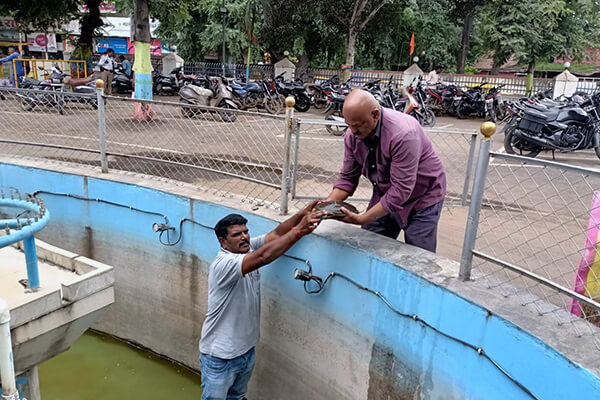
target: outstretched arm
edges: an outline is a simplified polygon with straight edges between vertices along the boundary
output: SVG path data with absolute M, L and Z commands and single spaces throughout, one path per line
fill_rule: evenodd
M 290 231 L 294 226 L 299 224 L 303 217 L 309 214 L 320 201 L 313 201 L 306 207 L 283 222 L 278 225 L 273 231 L 266 235 L 265 240 L 265 244 L 284 235 Z
M 283 235 L 271 240 L 257 250 L 247 254 L 244 258 L 242 264 L 242 274 L 245 275 L 261 267 L 270 263 L 281 256 L 288 250 L 302 237 L 311 233 L 317 226 L 320 219 L 325 213 L 321 211 L 313 211 L 303 216 L 298 225 L 292 225 L 293 229 L 291 228 Z M 296 217 L 295 215 L 286 222 Z

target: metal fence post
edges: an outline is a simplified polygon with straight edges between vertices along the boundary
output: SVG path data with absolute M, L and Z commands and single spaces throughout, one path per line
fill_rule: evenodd
M 489 163 L 489 157 L 491 142 L 491 138 L 494 134 L 496 130 L 496 125 L 491 122 L 486 122 L 481 125 L 480 131 L 484 137 L 481 141 L 477 165 L 472 192 L 462 251 L 459 273 L 459 279 L 466 281 L 470 279 L 472 266 L 473 252 L 475 244 L 479 220 L 482 201 L 487 175 L 487 171 Z
M 287 215 L 288 211 L 288 201 L 289 181 L 290 159 L 291 138 L 293 130 L 293 108 L 295 104 L 295 100 L 292 96 L 285 98 L 286 110 L 284 143 L 284 155 L 282 171 L 281 186 L 281 215 Z
M 465 177 L 461 199 L 461 205 L 465 206 L 467 202 L 469 186 L 472 172 L 473 164 L 473 160 L 476 146 L 477 138 L 477 134 L 475 133 L 471 135 L 469 155 L 468 154 L 467 166 L 466 170 Z
M 291 181 L 291 194 L 293 200 L 296 196 L 296 191 L 297 175 L 298 165 L 300 137 L 300 131 L 301 125 L 299 119 L 294 119 L 295 122 L 294 127 L 295 130 L 294 157 Z
M 103 173 L 108 173 L 108 165 L 106 151 L 106 137 L 105 114 L 105 107 L 103 95 L 104 81 L 100 79 L 96 80 L 97 94 L 97 103 L 99 126 L 99 139 L 100 143 L 101 163 L 101 169 Z

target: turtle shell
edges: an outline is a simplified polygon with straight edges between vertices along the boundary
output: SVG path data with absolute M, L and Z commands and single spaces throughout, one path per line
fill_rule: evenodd
M 346 216 L 341 210 L 342 207 L 346 208 L 349 211 L 353 213 L 358 213 L 358 210 L 354 206 L 350 204 L 345 202 L 335 201 L 328 201 L 317 204 L 315 207 L 315 210 L 320 211 L 324 211 L 328 214 L 323 219 L 332 218 L 340 218 Z

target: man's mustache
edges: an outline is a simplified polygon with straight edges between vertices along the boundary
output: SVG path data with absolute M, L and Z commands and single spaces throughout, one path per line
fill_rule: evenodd
M 240 245 L 244 245 L 245 244 L 249 245 L 249 241 L 245 240 L 244 240 L 240 242 Z

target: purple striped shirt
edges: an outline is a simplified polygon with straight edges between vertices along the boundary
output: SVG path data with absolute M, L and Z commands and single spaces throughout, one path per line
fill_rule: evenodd
M 380 136 L 377 152 L 377 184 L 374 188 L 369 208 L 380 202 L 385 210 L 400 217 L 406 227 L 410 212 L 418 212 L 443 200 L 446 193 L 446 177 L 442 163 L 432 146 L 431 141 L 417 121 L 408 115 L 393 110 L 381 108 L 382 115 Z M 345 191 L 352 195 L 356 189 L 361 174 L 369 179 L 367 162 L 368 148 L 364 141 L 356 138 L 348 129 L 344 137 L 345 147 L 344 160 L 339 179 L 334 183 L 334 187 Z

